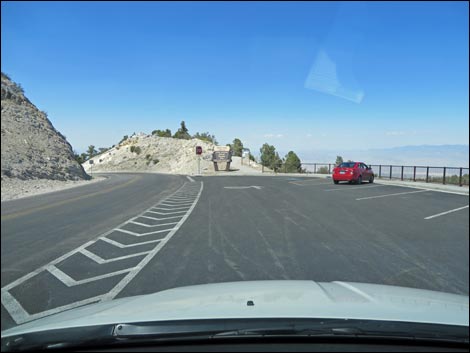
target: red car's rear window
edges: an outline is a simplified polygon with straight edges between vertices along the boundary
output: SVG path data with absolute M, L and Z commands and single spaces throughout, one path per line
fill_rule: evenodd
M 346 163 L 342 163 L 338 166 L 341 168 L 353 168 L 356 163 L 354 162 L 344 162 Z

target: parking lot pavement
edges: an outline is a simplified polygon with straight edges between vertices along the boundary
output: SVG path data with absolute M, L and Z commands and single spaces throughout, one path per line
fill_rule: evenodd
M 468 213 L 465 209 L 426 221 L 425 217 L 447 210 L 468 205 L 468 197 L 393 186 L 338 184 L 312 179 L 299 182 L 296 178 L 264 177 L 222 178 L 204 177 L 205 188 L 199 203 L 189 221 L 183 225 L 172 241 L 136 278 L 120 295 L 124 296 L 151 292 L 187 285 L 229 281 L 275 279 L 306 279 L 326 281 L 343 280 L 405 286 L 465 294 L 469 293 L 468 232 Z
M 143 212 L 137 213 L 120 225 L 116 225 L 100 236 L 63 255 L 47 265 L 2 287 L 2 329 L 13 325 L 12 315 L 17 323 L 94 301 L 145 294 L 187 285 L 247 280 L 296 279 L 300 280 L 365 282 L 434 290 L 469 295 L 469 231 L 468 196 L 391 185 L 367 184 L 360 185 L 334 184 L 328 179 L 284 177 L 192 177 L 187 179 L 183 187 Z

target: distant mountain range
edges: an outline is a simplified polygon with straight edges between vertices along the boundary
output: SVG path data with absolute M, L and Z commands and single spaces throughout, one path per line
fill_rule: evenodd
M 298 154 L 302 162 L 324 162 L 333 163 L 338 155 L 342 156 L 345 161 L 350 159 L 364 162 L 370 164 L 418 165 L 429 166 L 469 167 L 469 145 L 418 145 L 416 146 L 404 146 L 391 148 L 375 149 L 369 149 L 342 151 L 328 150 L 306 151 L 299 151 Z

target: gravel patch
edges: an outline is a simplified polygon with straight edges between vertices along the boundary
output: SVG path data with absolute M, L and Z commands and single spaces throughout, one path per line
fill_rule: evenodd
M 81 186 L 105 180 L 107 178 L 102 176 L 96 176 L 92 180 L 66 181 L 43 179 L 22 180 L 14 178 L 2 178 L 1 183 L 1 202 L 6 201 L 57 191 Z

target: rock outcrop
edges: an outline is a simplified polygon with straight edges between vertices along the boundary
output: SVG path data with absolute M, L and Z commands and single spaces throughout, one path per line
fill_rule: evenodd
M 1 78 L 1 174 L 2 180 L 6 178 L 15 178 L 24 180 L 33 179 L 68 180 L 83 180 L 89 178 L 83 168 L 74 158 L 72 147 L 61 133 L 57 131 L 47 117 L 46 113 L 40 111 L 25 96 L 21 87 L 15 83 L 6 75 L 2 73 Z

